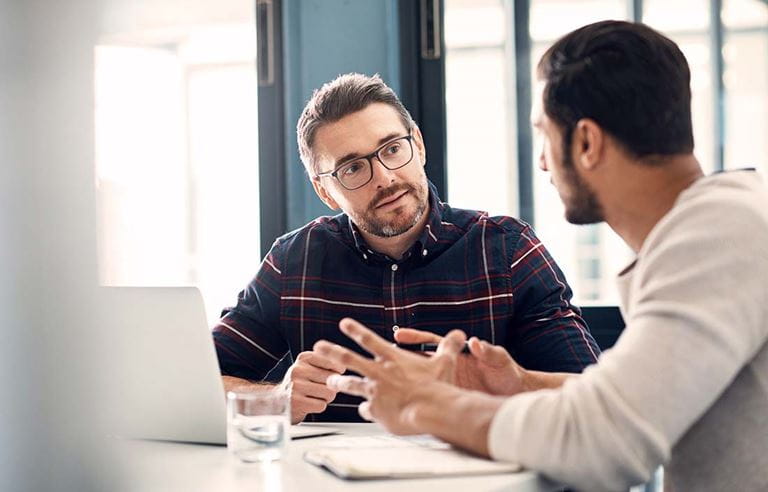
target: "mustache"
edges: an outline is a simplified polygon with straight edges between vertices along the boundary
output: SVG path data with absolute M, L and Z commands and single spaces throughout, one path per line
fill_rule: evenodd
M 384 200 L 403 191 L 409 191 L 414 193 L 418 192 L 417 191 L 416 187 L 411 184 L 407 183 L 400 183 L 387 188 L 382 189 L 378 192 L 376 194 L 370 202 L 368 209 L 371 210 L 375 209 L 378 204 Z

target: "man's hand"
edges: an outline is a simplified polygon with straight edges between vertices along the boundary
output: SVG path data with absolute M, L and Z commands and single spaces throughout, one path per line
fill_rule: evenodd
M 492 345 L 473 336 L 468 342 L 470 354 L 459 354 L 455 368 L 453 383 L 462 388 L 480 391 L 494 395 L 501 395 L 510 396 L 529 389 L 526 382 L 526 371 L 514 361 L 507 351 L 502 347 Z M 394 335 L 397 342 L 403 344 L 440 343 L 444 338 L 434 333 L 406 328 L 400 328 Z
M 434 400 L 434 392 L 453 391 L 457 390 L 452 384 L 458 354 L 467 339 L 463 332 L 455 330 L 443 338 L 434 356 L 427 357 L 399 349 L 352 319 L 347 318 L 340 322 L 340 330 L 374 356 L 373 361 L 341 346 L 324 341 L 316 342 L 313 351 L 366 377 L 351 376 L 333 376 L 327 379 L 330 388 L 363 397 L 367 400 L 360 405 L 359 412 L 365 419 L 379 421 L 390 431 L 397 434 L 411 434 L 424 432 L 418 421 L 421 403 Z
M 345 365 L 312 351 L 306 351 L 299 354 L 294 363 L 287 372 L 281 385 L 291 388 L 291 422 L 295 424 L 303 421 L 307 414 L 323 412 L 331 401 L 336 397 L 337 391 L 328 387 L 325 383 L 329 376 L 336 374 L 343 374 L 346 369 Z

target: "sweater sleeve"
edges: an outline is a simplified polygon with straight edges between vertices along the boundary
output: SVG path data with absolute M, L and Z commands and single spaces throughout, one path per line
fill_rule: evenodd
M 516 461 L 583 490 L 618 490 L 647 480 L 656 467 L 667 460 L 675 443 L 714 403 L 766 341 L 766 290 L 763 283 L 768 276 L 768 221 L 765 213 L 736 199 L 713 201 L 707 194 L 679 205 L 653 229 L 639 254 L 626 303 L 628 316 L 625 330 L 614 348 L 605 352 L 598 363 L 559 389 L 526 393 L 510 398 L 495 415 L 489 434 L 489 448 L 494 459 Z

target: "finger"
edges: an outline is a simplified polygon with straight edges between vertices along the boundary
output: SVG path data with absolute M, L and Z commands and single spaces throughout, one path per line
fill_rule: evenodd
M 332 390 L 366 398 L 370 397 L 370 382 L 360 377 L 352 376 L 331 375 L 325 384 Z
M 442 355 L 455 356 L 461 352 L 466 342 L 466 334 L 460 330 L 451 330 L 442 340 L 439 344 L 436 351 L 436 355 Z
M 443 337 L 431 332 L 407 328 L 400 328 L 394 333 L 394 337 L 397 343 L 404 344 L 435 343 L 439 343 Z
M 345 366 L 337 361 L 328 358 L 314 351 L 308 351 L 307 352 L 303 352 L 296 358 L 318 368 L 324 369 L 335 372 L 342 375 L 346 370 Z
M 492 366 L 497 367 L 505 365 L 513 359 L 503 347 L 490 344 L 488 342 L 479 340 L 473 337 L 473 338 L 469 343 L 470 352 L 481 361 L 486 364 Z
M 291 401 L 292 412 L 297 414 L 320 413 L 324 411 L 327 407 L 327 403 L 323 400 L 303 395 L 293 395 Z
M 374 419 L 371 412 L 370 405 L 370 401 L 363 401 L 358 407 L 358 412 L 362 418 L 368 421 L 373 421 Z
M 326 379 L 333 374 L 340 374 L 336 372 L 318 368 L 310 365 L 302 365 L 293 369 L 291 373 L 291 380 L 306 380 L 321 384 L 325 384 Z
M 348 368 L 365 376 L 373 377 L 379 373 L 378 367 L 373 360 L 365 358 L 350 350 L 335 344 L 322 340 L 314 344 L 314 350 L 320 354 L 343 365 Z
M 393 354 L 396 349 L 391 343 L 380 337 L 360 323 L 350 318 L 345 318 L 340 321 L 339 325 L 342 332 L 352 339 L 360 346 L 373 355 L 378 357 L 387 358 Z
M 332 402 L 336 395 L 336 392 L 325 384 L 321 384 L 309 381 L 295 381 L 293 384 L 293 394 L 301 395 L 314 398 L 320 399 L 326 402 Z
M 467 345 L 469 349 L 471 355 L 481 360 L 483 359 L 483 349 L 479 339 L 473 336 L 467 341 Z

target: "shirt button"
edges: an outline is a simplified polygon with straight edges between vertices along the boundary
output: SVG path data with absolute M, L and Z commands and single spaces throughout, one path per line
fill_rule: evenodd
M 364 253 L 363 252 L 363 257 L 366 261 L 368 258 L 368 256 Z
M 392 331 L 395 332 L 399 330 L 399 326 L 398 325 L 394 325 L 392 328 Z
M 391 270 L 393 271 L 397 271 L 398 269 L 398 265 L 396 264 L 392 264 L 391 266 Z
M 422 256 L 427 256 L 428 252 L 428 250 L 427 249 L 423 249 L 422 254 Z

